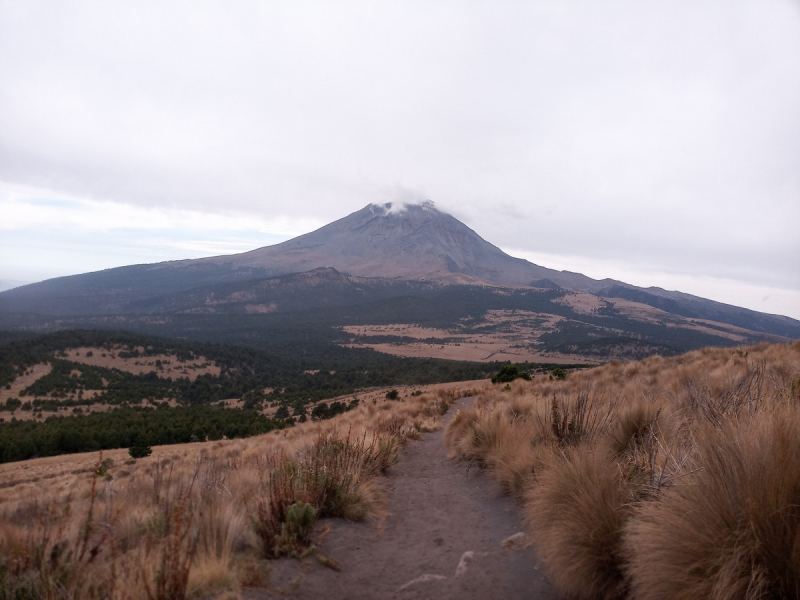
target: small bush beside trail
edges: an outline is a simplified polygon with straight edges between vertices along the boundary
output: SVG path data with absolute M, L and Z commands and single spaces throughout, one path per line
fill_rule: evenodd
M 492 384 L 501 383 L 508 383 L 518 379 L 522 379 L 528 381 L 532 379 L 531 375 L 525 371 L 520 371 L 518 366 L 513 364 L 509 365 L 503 365 L 497 374 L 495 374 L 491 379 Z

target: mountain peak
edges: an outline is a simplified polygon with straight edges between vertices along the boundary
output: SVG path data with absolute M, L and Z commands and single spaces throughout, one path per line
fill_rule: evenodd
M 205 287 L 219 284 L 248 296 L 237 285 L 265 286 L 284 285 L 323 289 L 344 288 L 355 282 L 352 276 L 370 278 L 380 277 L 396 280 L 424 280 L 448 284 L 564 288 L 651 306 L 686 319 L 708 319 L 785 337 L 797 337 L 800 327 L 797 321 L 784 317 L 765 315 L 683 294 L 653 288 L 647 290 L 612 280 L 598 281 L 577 273 L 551 270 L 508 255 L 454 217 L 437 209 L 430 200 L 406 201 L 402 200 L 369 205 L 315 231 L 282 243 L 235 255 L 127 267 L 51 280 L 0 293 L 0 313 L 88 314 L 92 306 L 104 315 L 116 310 L 130 311 L 169 300 L 171 294 L 195 290 L 192 297 L 199 297 Z M 613 311 L 611 301 L 604 304 Z
M 412 202 L 406 201 L 394 201 L 381 204 L 371 204 L 365 207 L 375 214 L 381 216 L 396 215 L 402 215 L 410 210 L 415 212 L 420 211 L 444 214 L 436 208 L 434 202 L 428 199 Z
M 423 279 L 452 283 L 463 283 L 528 285 L 531 280 L 555 276 L 553 272 L 507 255 L 450 214 L 440 211 L 430 199 L 415 201 L 396 201 L 369 204 L 360 210 L 310 233 L 277 245 L 262 248 L 239 255 L 206 259 L 218 263 L 227 263 L 236 268 L 259 268 L 277 274 L 307 270 L 323 265 L 331 266 L 345 274 L 366 277 L 382 277 L 418 280 Z

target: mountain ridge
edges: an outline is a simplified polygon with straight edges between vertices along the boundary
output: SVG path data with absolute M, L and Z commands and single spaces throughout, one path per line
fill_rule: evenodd
M 0 327 L 12 314 L 71 315 L 110 315 L 139 309 L 164 313 L 175 301 L 189 311 L 191 301 L 198 303 L 194 308 L 201 312 L 210 295 L 223 291 L 259 287 L 254 282 L 272 280 L 288 275 L 329 268 L 344 276 L 369 279 L 374 289 L 381 287 L 374 280 L 432 282 L 442 285 L 455 285 L 560 289 L 588 293 L 601 298 L 617 298 L 656 308 L 685 318 L 706 319 L 790 339 L 800 337 L 800 321 L 783 316 L 763 313 L 661 288 L 641 288 L 613 279 L 595 280 L 579 273 L 549 269 L 506 254 L 451 215 L 438 210 L 431 201 L 415 205 L 372 204 L 316 230 L 287 241 L 238 254 L 122 267 L 31 284 L 0 293 Z M 334 294 L 331 281 L 326 282 L 324 293 Z M 401 285 L 405 293 L 422 293 Z M 337 302 L 346 302 L 346 295 L 339 293 Z

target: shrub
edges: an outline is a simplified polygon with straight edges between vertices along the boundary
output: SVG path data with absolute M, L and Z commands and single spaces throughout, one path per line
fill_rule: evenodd
M 567 596 L 583 599 L 613 599 L 625 597 L 626 584 L 622 561 L 622 529 L 629 512 L 630 496 L 617 468 L 599 453 L 571 449 L 558 459 L 552 461 L 537 477 L 535 486 L 527 493 L 526 516 L 537 544 L 538 553 L 559 591 Z
M 358 521 L 366 517 L 372 501 L 365 487 L 365 480 L 386 469 L 396 458 L 396 445 L 389 437 L 375 434 L 368 444 L 365 436 L 354 441 L 348 436 L 340 439 L 334 432 L 320 436 L 310 450 L 300 460 L 289 460 L 282 454 L 271 457 L 265 466 L 268 474 L 265 484 L 266 496 L 257 500 L 253 521 L 255 530 L 261 542 L 262 550 L 267 557 L 277 557 L 287 554 L 298 554 L 308 539 L 305 529 L 299 528 L 309 515 L 306 504 L 314 510 L 314 517 L 343 517 Z
M 445 444 L 450 450 L 452 457 L 458 456 L 458 445 L 467 432 L 478 420 L 479 411 L 473 407 L 459 409 L 451 420 L 446 429 L 444 434 Z
M 555 440 L 561 445 L 576 445 L 584 441 L 592 440 L 607 430 L 613 418 L 614 405 L 610 404 L 604 407 L 598 399 L 587 390 L 581 390 L 576 397 L 559 400 L 554 396 L 551 403 L 550 426 Z
M 141 445 L 129 447 L 129 455 L 134 459 L 144 458 L 149 456 L 152 454 L 152 450 L 151 446 Z
M 297 555 L 310 545 L 311 534 L 319 512 L 310 504 L 303 502 L 296 502 L 288 507 L 284 522 L 280 524 L 281 530 L 273 542 L 273 554 L 277 556 L 284 555 Z
M 622 410 L 614 425 L 609 429 L 608 438 L 612 453 L 616 456 L 622 456 L 631 452 L 633 448 L 641 444 L 652 428 L 656 426 L 660 413 L 660 408 L 651 403 L 640 401 Z
M 520 371 L 517 365 L 509 364 L 511 365 L 504 365 L 500 368 L 499 372 L 490 379 L 493 384 L 500 383 L 507 383 L 520 378 L 530 381 L 532 376 L 528 372 Z
M 728 424 L 720 429 L 706 428 L 699 437 L 699 470 L 666 492 L 658 502 L 644 503 L 626 529 L 625 540 L 634 597 L 688 599 L 692 598 L 747 599 L 767 598 L 800 599 L 800 416 L 796 410 L 779 410 L 771 414 L 760 414 L 754 421 Z
M 146 543 L 146 553 L 153 554 L 155 549 L 158 556 L 157 568 L 153 576 L 152 588 L 146 573 L 143 582 L 148 598 L 155 600 L 182 600 L 186 598 L 191 567 L 198 545 L 198 531 L 194 526 L 194 509 L 190 500 L 191 488 L 172 501 L 165 501 L 162 512 L 157 515 L 159 524 L 162 525 Z
M 474 409 L 462 410 L 451 422 L 444 436 L 451 453 L 479 463 L 515 498 L 522 499 L 538 552 L 560 594 L 576 598 L 639 598 L 653 600 L 708 598 L 712 600 L 800 599 L 800 371 L 800 340 L 790 345 L 760 345 L 741 351 L 705 348 L 673 359 L 654 357 L 623 367 L 619 363 L 572 373 L 567 382 L 555 381 L 562 373 L 555 370 L 549 380 L 514 384 L 512 394 L 503 394 L 499 386 L 481 395 Z M 626 405 L 604 398 L 634 399 Z

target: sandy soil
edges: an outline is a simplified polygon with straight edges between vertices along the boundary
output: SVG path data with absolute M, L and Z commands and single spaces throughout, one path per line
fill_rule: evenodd
M 279 597 L 299 599 L 325 598 L 329 600 L 360 599 L 486 599 L 490 598 L 554 600 L 558 597 L 544 576 L 534 551 L 525 540 L 516 547 L 504 547 L 503 541 L 526 530 L 512 501 L 500 494 L 491 481 L 474 468 L 468 471 L 465 463 L 446 458 L 442 431 L 424 435 L 422 440 L 411 443 L 403 450 L 400 461 L 380 483 L 386 491 L 388 517 L 365 523 L 351 523 L 341 520 L 328 520 L 319 525 L 331 529 L 319 546 L 320 551 L 338 563 L 342 570 L 337 572 L 323 566 L 314 558 L 280 560 L 273 563 L 272 590 L 247 590 L 242 596 L 254 600 Z M 444 419 L 452 418 L 459 406 L 466 406 L 472 399 L 459 400 Z

